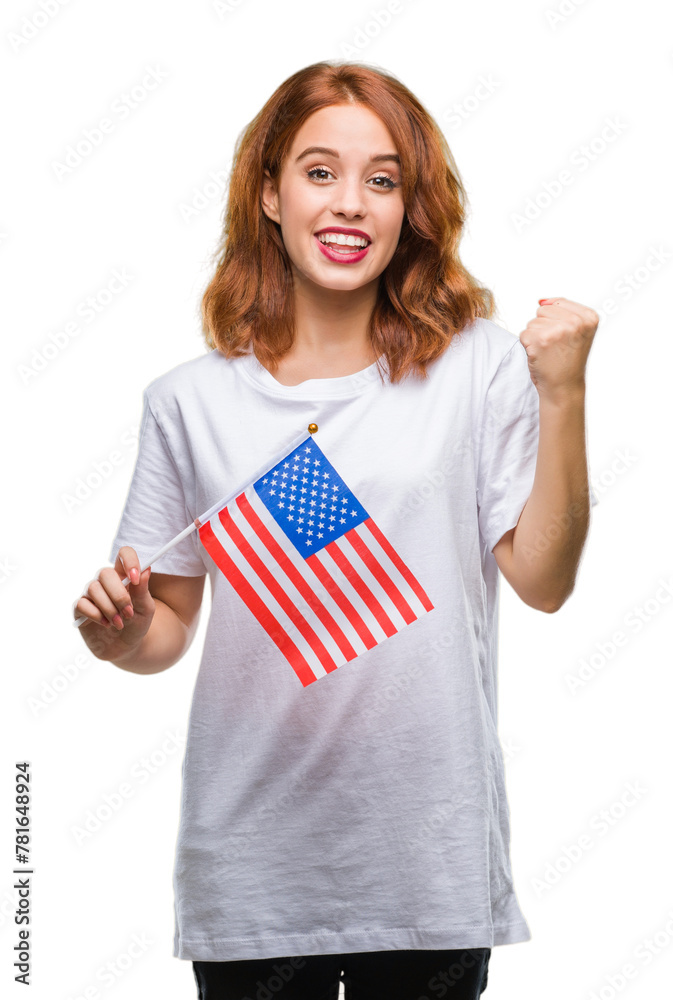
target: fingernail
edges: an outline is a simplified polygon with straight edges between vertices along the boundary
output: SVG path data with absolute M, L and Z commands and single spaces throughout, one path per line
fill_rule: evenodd
M 131 605 L 128 605 L 123 608 L 122 612 L 126 618 L 132 618 L 134 614 L 133 609 Z
M 553 300 L 548 298 L 538 300 L 539 305 L 547 304 L 551 304 Z
M 118 629 L 124 628 L 123 627 L 123 622 L 121 616 L 117 613 L 113 618 L 113 622 Z

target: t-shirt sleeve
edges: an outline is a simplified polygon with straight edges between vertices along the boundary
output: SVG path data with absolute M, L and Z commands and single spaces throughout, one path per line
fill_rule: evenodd
M 136 462 L 120 521 L 108 557 L 109 561 L 114 564 L 119 548 L 124 545 L 132 546 L 138 554 L 141 566 L 145 566 L 156 552 L 194 521 L 187 508 L 184 490 L 178 470 L 167 441 L 149 402 L 148 393 L 143 391 L 143 406 Z M 200 554 L 197 530 L 195 530 L 157 559 L 151 562 L 152 572 L 191 576 L 202 576 L 208 571 Z
M 530 376 L 526 349 L 518 338 L 501 362 L 487 389 L 478 438 L 477 493 L 478 520 L 480 532 L 490 552 L 507 531 L 515 527 L 532 489 L 536 466 L 539 435 L 539 394 Z M 597 504 L 599 499 L 590 485 L 590 506 Z

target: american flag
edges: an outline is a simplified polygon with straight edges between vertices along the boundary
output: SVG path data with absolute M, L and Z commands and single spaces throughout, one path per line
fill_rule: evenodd
M 310 436 L 203 523 L 196 521 L 202 544 L 290 665 L 304 687 L 392 636 L 434 607 L 412 572 Z

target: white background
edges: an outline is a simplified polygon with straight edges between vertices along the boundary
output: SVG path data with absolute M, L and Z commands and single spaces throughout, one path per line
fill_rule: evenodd
M 392 72 L 414 92 L 443 128 L 469 193 L 470 213 L 461 253 L 468 269 L 496 294 L 497 322 L 518 335 L 535 314 L 539 297 L 563 296 L 598 309 L 602 318 L 588 362 L 587 421 L 591 481 L 599 497 L 574 594 L 554 616 L 533 611 L 502 580 L 499 729 L 507 763 L 515 887 L 533 940 L 492 950 L 488 1000 L 636 1000 L 667 995 L 673 964 L 673 887 L 671 879 L 670 621 L 673 584 L 670 531 L 671 267 L 673 252 L 671 184 L 671 10 L 665 3 L 612 0 L 450 4 L 439 0 L 329 4 L 243 0 L 237 3 L 43 1 L 4 3 L 2 13 L 2 194 L 0 256 L 2 271 L 3 530 L 0 551 L 4 620 L 2 817 L 0 863 L 0 980 L 5 996 L 27 996 L 14 977 L 13 763 L 32 763 L 32 999 L 196 997 L 191 962 L 173 958 L 172 864 L 177 831 L 184 735 L 209 609 L 208 586 L 198 635 L 185 658 L 165 673 L 142 677 L 94 659 L 71 624 L 72 604 L 106 561 L 133 469 L 142 390 L 151 379 L 205 350 L 197 315 L 217 238 L 235 140 L 275 88 L 294 71 L 320 59 L 355 59 Z M 105 116 L 115 129 L 60 178 L 54 166 Z M 134 793 L 80 843 L 75 833 L 125 781 Z M 162 78 L 124 119 L 112 113 L 116 101 L 146 80 L 150 67 Z M 103 303 L 114 270 L 127 273 L 128 285 Z M 98 297 L 100 312 L 88 323 L 77 309 L 88 296 Z M 568 684 L 584 660 L 594 665 L 574 694 Z M 544 196 L 564 169 L 573 181 Z M 74 320 L 79 333 L 53 341 Z M 583 836 L 592 844 L 569 855 Z M 519 226 L 527 207 L 538 215 Z

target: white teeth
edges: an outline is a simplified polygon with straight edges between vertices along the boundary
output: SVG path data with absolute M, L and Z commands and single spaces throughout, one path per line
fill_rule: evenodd
M 359 246 L 365 247 L 371 242 L 362 237 L 358 237 L 341 233 L 320 233 L 317 238 L 323 243 L 337 243 L 342 245 Z

